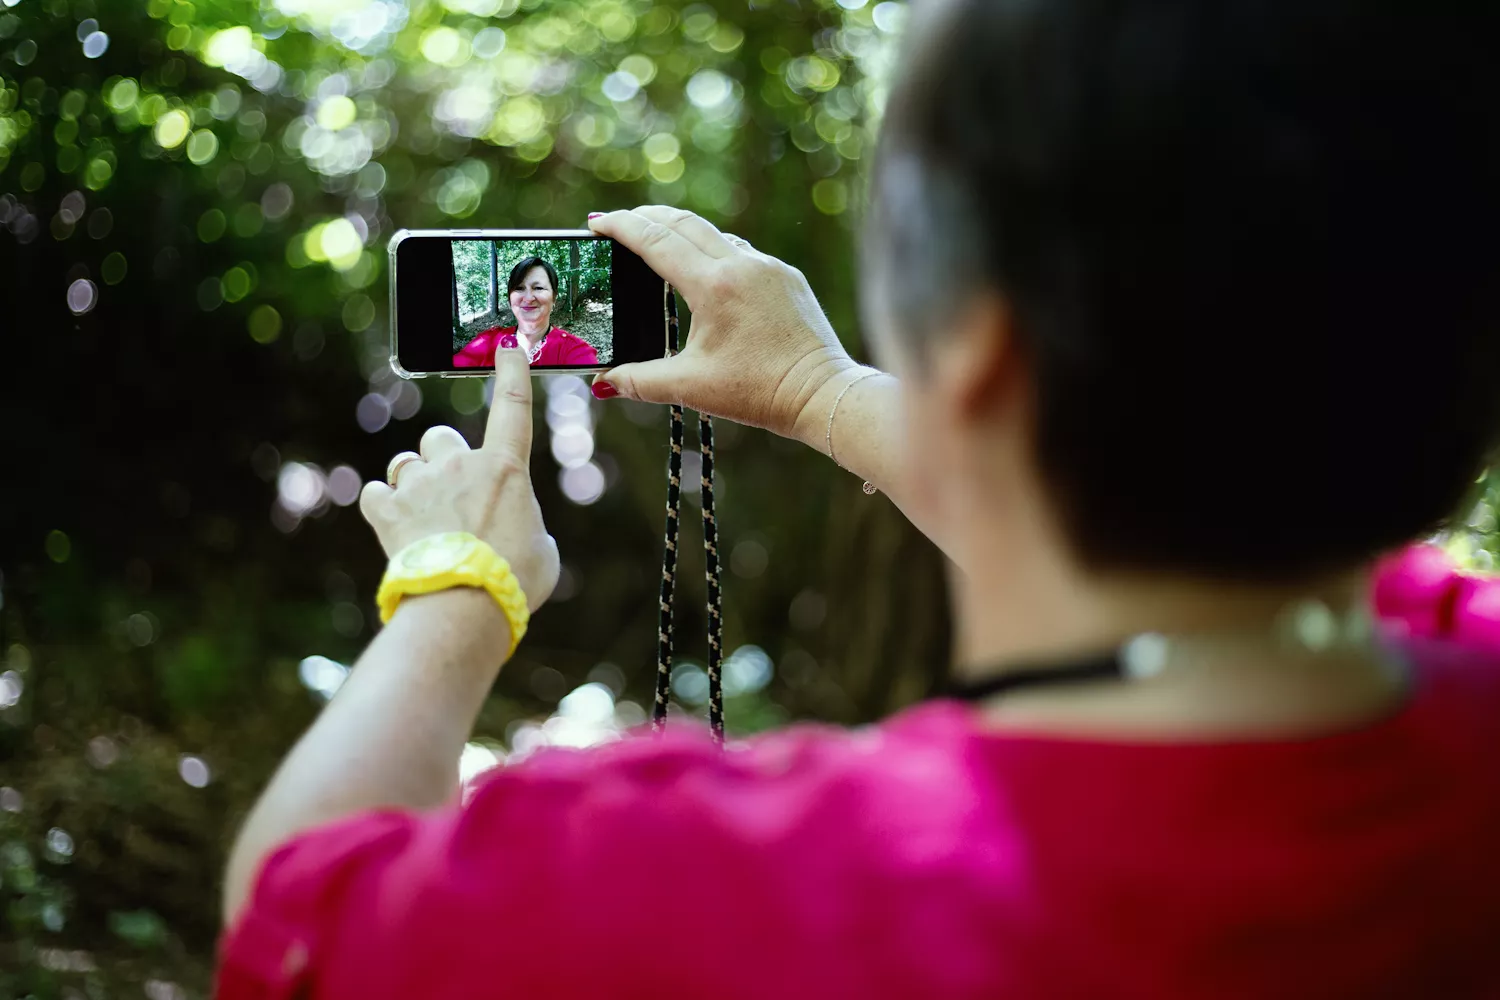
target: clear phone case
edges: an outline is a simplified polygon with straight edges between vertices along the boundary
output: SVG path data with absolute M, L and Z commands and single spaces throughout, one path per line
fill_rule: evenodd
M 428 372 L 410 372 L 400 364 L 398 348 L 397 297 L 397 248 L 401 242 L 414 237 L 429 237 L 449 239 L 499 239 L 512 238 L 535 239 L 562 238 L 601 238 L 590 230 L 534 229 L 437 229 L 415 230 L 402 229 L 393 234 L 388 244 L 388 266 L 390 334 L 390 367 L 395 374 L 404 379 L 487 377 L 492 373 L 484 369 Z M 607 371 L 612 366 L 599 365 L 586 367 L 549 368 L 532 371 L 533 376 L 578 373 L 597 373 Z

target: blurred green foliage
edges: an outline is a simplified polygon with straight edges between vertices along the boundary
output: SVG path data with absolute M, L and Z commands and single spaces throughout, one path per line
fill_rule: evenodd
M 0 407 L 11 455 L 0 497 L 0 997 L 206 996 L 217 929 L 217 885 L 229 836 L 269 774 L 370 635 L 381 554 L 353 509 L 351 491 L 438 420 L 476 438 L 482 426 L 482 382 L 400 383 L 389 372 L 382 244 L 398 227 L 578 228 L 589 211 L 654 201 L 691 208 L 806 271 L 836 326 L 857 347 L 850 234 L 904 3 L 869 0 L 4 0 L 0 12 L 0 290 L 9 378 Z M 739 652 L 728 722 L 742 733 L 802 716 L 862 722 L 925 695 L 946 663 L 946 606 L 938 557 L 888 503 L 800 446 L 727 424 L 718 429 L 726 647 Z M 566 564 L 562 583 L 480 716 L 475 758 L 550 734 L 568 736 L 611 690 L 622 722 L 650 701 L 667 423 L 659 407 L 562 403 L 578 386 L 548 382 L 538 401 L 536 487 Z M 685 531 L 679 578 L 677 693 L 684 715 L 701 713 L 702 558 Z M 1445 540 L 1476 568 L 1500 557 L 1500 477 L 1489 477 L 1468 526 Z M 541 427 L 560 418 L 586 419 L 594 451 L 583 467 L 554 451 Z
M 0 421 L 27 471 L 0 492 L 0 996 L 206 996 L 217 924 L 217 885 L 228 840 L 259 788 L 370 635 L 381 557 L 348 492 L 440 420 L 476 439 L 482 427 L 483 382 L 402 383 L 389 372 L 383 244 L 397 228 L 580 228 L 588 212 L 655 201 L 691 208 L 804 270 L 855 347 L 850 235 L 902 3 L 867 0 L 263 0 L 5 0 L 0 9 L 0 300 L 25 304 L 25 336 L 3 318 L 11 381 L 0 397 Z M 925 694 L 946 659 L 946 610 L 939 559 L 888 504 L 805 448 L 727 424 L 718 433 L 726 647 L 738 653 L 729 725 L 744 733 L 798 717 L 864 721 Z M 480 716 L 474 760 L 539 738 L 574 739 L 608 687 L 624 725 L 651 699 L 667 426 L 659 407 L 566 403 L 577 384 L 539 383 L 535 468 L 539 497 L 565 557 L 564 581 Z M 679 580 L 677 695 L 685 717 L 702 713 L 703 585 L 689 497 Z M 546 426 L 581 418 L 593 444 L 587 464 L 557 453 Z

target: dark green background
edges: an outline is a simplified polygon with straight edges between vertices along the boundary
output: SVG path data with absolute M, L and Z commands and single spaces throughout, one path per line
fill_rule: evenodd
M 0 406 L 7 460 L 0 472 L 0 681 L 21 694 L 0 716 L 0 815 L 0 997 L 142 996 L 145 985 L 205 996 L 218 926 L 218 883 L 229 839 L 271 771 L 322 703 L 299 679 L 299 661 L 316 654 L 349 664 L 374 630 L 372 599 L 384 559 L 355 509 L 325 503 L 297 520 L 278 508 L 279 481 L 299 468 L 351 466 L 370 479 L 434 422 L 452 422 L 476 441 L 483 422 L 478 380 L 398 384 L 390 374 L 383 244 L 397 228 L 579 228 L 588 212 L 657 201 L 691 208 L 805 271 L 840 333 L 858 354 L 851 239 L 901 4 L 822 0 L 691 3 L 623 0 L 457 0 L 381 6 L 388 32 L 361 35 L 380 19 L 302 15 L 248 0 L 24 0 L 0 10 L 0 327 L 7 371 Z M 791 718 L 867 721 L 924 695 L 946 663 L 946 609 L 939 558 L 882 496 L 864 497 L 857 481 L 804 447 L 724 423 L 718 431 L 726 648 L 760 645 L 776 664 L 769 687 L 729 701 L 729 726 L 742 733 Z M 608 490 L 594 506 L 573 506 L 560 492 L 539 392 L 534 479 L 568 572 L 482 711 L 478 736 L 502 746 L 518 721 L 547 718 L 563 693 L 616 665 L 630 701 L 648 703 L 654 661 L 667 425 L 660 407 L 590 404 Z M 685 508 L 677 635 L 684 659 L 704 655 L 702 562 L 691 500 Z M 1493 486 L 1455 545 L 1486 566 L 1496 547 Z M 1379 501 L 1381 469 L 1350 485 L 1350 504 Z M 196 789 L 178 777 L 185 754 L 206 762 L 212 780 Z M 97 59 L 84 54 L 89 19 L 109 37 Z M 75 316 L 67 300 L 92 288 L 93 307 Z M 698 877 L 664 859 L 663 877 Z M 370 408 L 395 418 L 360 426 Z

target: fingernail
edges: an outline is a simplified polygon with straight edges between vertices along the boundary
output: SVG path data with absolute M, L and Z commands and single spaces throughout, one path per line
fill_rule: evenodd
M 599 212 L 592 212 L 588 214 L 588 219 L 591 220 L 602 216 L 605 213 Z
M 592 384 L 591 390 L 594 397 L 601 400 L 616 397 L 619 391 L 611 384 L 605 381 L 597 381 Z

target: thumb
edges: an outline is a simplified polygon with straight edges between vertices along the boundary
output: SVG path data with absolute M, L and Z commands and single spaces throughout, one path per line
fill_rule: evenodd
M 687 403 L 685 396 L 691 393 L 691 381 L 694 374 L 694 358 L 680 354 L 671 357 L 641 362 L 623 364 L 597 376 L 592 384 L 595 397 L 606 399 L 613 396 L 651 403 Z

